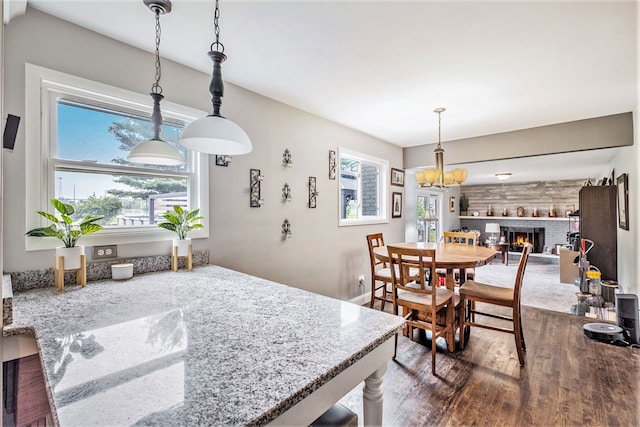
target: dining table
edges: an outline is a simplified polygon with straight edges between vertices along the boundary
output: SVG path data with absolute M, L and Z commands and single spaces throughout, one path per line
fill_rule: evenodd
M 458 269 L 461 278 L 465 277 L 466 269 L 470 269 L 483 266 L 491 262 L 496 256 L 498 252 L 493 249 L 481 246 L 446 243 L 424 242 L 402 242 L 391 245 L 404 248 L 417 249 L 436 249 L 436 268 L 442 269 L 446 269 L 445 286 L 454 291 L 455 285 L 454 272 Z M 387 245 L 374 248 L 374 255 L 378 260 L 388 262 L 389 260 Z

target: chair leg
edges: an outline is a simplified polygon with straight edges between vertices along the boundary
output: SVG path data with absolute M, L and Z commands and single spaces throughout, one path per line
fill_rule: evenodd
M 513 322 L 514 322 L 513 326 L 515 341 L 516 346 L 519 360 L 521 366 L 525 366 L 525 359 L 522 334 L 520 314 L 518 307 L 514 307 L 513 312 Z
M 371 286 L 371 295 L 370 304 L 370 308 L 372 308 L 374 307 L 375 299 L 376 288 L 375 287 L 375 281 L 373 278 Z
M 397 353 L 398 337 L 398 333 L 395 334 L 394 352 L 394 353 L 392 358 L 395 362 Z
M 383 288 L 382 286 L 382 294 L 381 307 L 381 311 L 384 311 L 384 309 L 387 297 L 387 285 L 385 281 Z
M 432 335 L 431 342 L 432 364 L 432 373 L 434 376 L 436 372 L 435 368 L 436 360 L 436 352 L 437 348 L 436 341 L 437 340 L 436 335 L 436 328 L 435 323 L 432 323 L 431 334 Z M 432 319 L 434 318 L 433 316 Z
M 465 332 L 466 308 L 466 303 L 464 295 L 460 294 L 459 320 L 460 326 L 460 349 L 463 350 L 466 344 L 465 341 L 465 335 L 464 330 Z
M 446 335 L 447 344 L 449 352 L 455 352 L 455 333 L 456 329 L 455 320 L 455 307 L 453 298 L 449 304 L 448 303 L 447 310 L 447 316 L 446 314 L 447 319 L 446 323 L 449 330 Z
M 522 321 L 521 317 L 519 317 L 519 321 L 520 325 L 519 326 L 520 330 L 520 334 L 522 345 L 523 351 L 527 352 L 526 351 L 526 345 L 524 336 L 523 331 L 522 325 Z

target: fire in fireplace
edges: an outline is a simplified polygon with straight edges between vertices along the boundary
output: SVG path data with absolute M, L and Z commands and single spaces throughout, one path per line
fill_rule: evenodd
M 532 244 L 533 248 L 532 252 L 537 253 L 542 253 L 544 248 L 545 228 L 514 227 L 501 227 L 501 235 L 506 236 L 506 240 L 510 244 L 509 251 L 522 252 L 525 243 L 528 242 Z

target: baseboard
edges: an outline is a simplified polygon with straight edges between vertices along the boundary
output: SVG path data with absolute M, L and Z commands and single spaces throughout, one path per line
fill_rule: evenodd
M 362 306 L 366 304 L 367 306 L 370 301 L 370 292 L 366 292 L 366 293 L 348 300 L 348 302 L 358 305 Z

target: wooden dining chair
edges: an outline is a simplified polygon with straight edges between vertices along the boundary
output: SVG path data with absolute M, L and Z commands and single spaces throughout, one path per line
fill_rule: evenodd
M 479 246 L 479 235 L 475 232 L 446 232 L 445 230 L 443 240 L 445 244 L 453 244 L 462 245 Z M 457 269 L 454 274 L 454 280 L 456 284 L 460 284 L 467 280 L 473 280 L 475 277 L 475 269 L 467 269 L 465 272 L 465 278 L 461 281 L 459 272 Z M 437 271 L 439 278 L 444 278 L 446 275 L 446 270 L 442 269 L 438 269 Z
M 386 287 L 391 285 L 392 280 L 391 271 L 387 262 L 380 261 L 375 257 L 374 248 L 384 246 L 384 238 L 382 233 L 374 233 L 366 236 L 369 251 L 371 274 L 371 291 L 370 308 L 373 308 L 376 300 L 381 300 L 381 310 L 384 311 L 385 303 L 387 302 L 392 303 L 391 294 L 391 289 Z M 380 296 L 378 296 L 378 291 L 381 291 Z
M 435 375 L 436 339 L 443 336 L 446 340 L 449 348 L 453 350 L 455 337 L 455 325 L 454 292 L 447 288 L 438 286 L 431 281 L 436 279 L 436 249 L 428 249 L 406 248 L 390 245 L 387 248 L 391 265 L 392 283 L 392 292 L 394 313 L 398 313 L 398 307 L 402 307 L 402 314 L 405 318 L 407 323 L 406 332 L 413 340 L 413 329 L 418 328 L 431 332 L 432 372 Z M 420 280 L 416 281 L 412 274 L 411 269 L 417 270 Z
M 479 238 L 477 233 L 473 232 L 450 232 L 444 231 L 444 243 L 457 244 L 461 244 L 474 246 L 479 244 Z
M 461 332 L 467 327 L 477 327 L 514 334 L 519 361 L 522 367 L 525 363 L 525 355 L 526 347 L 523 333 L 521 317 L 521 289 L 528 258 L 532 250 L 532 244 L 527 242 L 523 248 L 518 267 L 513 288 L 481 283 L 470 280 L 466 281 L 459 289 L 460 301 L 459 315 Z M 511 308 L 511 316 L 501 315 L 480 311 L 467 302 L 473 303 L 478 302 Z M 491 325 L 479 322 L 474 316 L 482 316 L 511 322 L 511 328 Z M 460 347 L 465 348 L 466 333 L 460 333 Z

